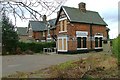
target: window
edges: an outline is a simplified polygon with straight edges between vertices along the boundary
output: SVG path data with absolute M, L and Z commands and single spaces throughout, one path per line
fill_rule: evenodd
M 95 47 L 98 47 L 98 37 L 95 37 Z
M 87 47 L 86 44 L 86 39 L 88 38 L 84 37 L 83 38 L 81 37 L 77 37 L 77 48 L 86 48 Z M 83 41 L 83 44 L 80 43 Z
M 95 47 L 102 47 L 102 37 L 95 37 Z
M 43 37 L 45 37 L 45 32 L 43 30 Z
M 58 37 L 58 51 L 67 51 L 67 37 Z
M 81 48 L 81 37 L 78 37 L 77 40 L 77 47 L 80 48 Z
M 100 46 L 98 47 L 102 47 L 102 37 L 101 36 L 99 40 L 99 44 Z
M 86 37 L 83 37 L 83 48 L 86 48 Z
M 63 31 L 63 21 L 60 21 L 60 31 Z
M 66 38 L 64 38 L 64 50 L 67 50 L 66 46 L 67 48 L 67 46 L 66 43 L 67 45 L 66 41 L 67 43 Z
M 64 31 L 67 31 L 67 20 L 64 20 L 64 26 L 63 24 L 64 28 Z
M 62 50 L 62 39 L 59 39 L 58 42 L 59 46 L 59 50 Z
M 60 23 L 60 31 L 67 31 L 67 20 L 65 19 L 66 20 L 61 20 Z

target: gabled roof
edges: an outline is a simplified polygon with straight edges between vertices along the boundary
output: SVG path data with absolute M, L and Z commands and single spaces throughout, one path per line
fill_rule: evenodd
M 23 36 L 28 35 L 27 32 L 27 27 L 17 27 L 17 31 L 18 35 L 19 35 Z
M 60 10 L 61 11 L 62 9 L 65 13 L 70 22 L 75 22 L 84 23 L 93 24 L 102 25 L 106 25 L 107 27 L 107 25 L 101 17 L 98 12 L 86 10 L 86 12 L 83 12 L 81 11 L 77 8 L 70 7 L 64 6 L 62 6 Z M 60 13 L 59 14 L 60 16 Z M 58 21 L 58 20 L 57 19 L 57 21 Z
M 53 19 L 51 19 L 48 21 L 50 25 L 50 29 L 56 28 L 55 27 L 56 18 Z
M 31 26 L 33 31 L 42 31 L 47 30 L 47 26 L 49 22 L 50 27 L 51 25 L 50 29 L 51 29 L 55 28 L 56 17 L 55 19 L 51 19 L 47 21 L 47 23 L 46 23 L 43 21 L 29 21 L 29 26 Z
M 45 22 L 41 21 L 29 21 L 29 26 L 31 26 L 33 31 L 42 31 L 47 30 L 47 27 Z

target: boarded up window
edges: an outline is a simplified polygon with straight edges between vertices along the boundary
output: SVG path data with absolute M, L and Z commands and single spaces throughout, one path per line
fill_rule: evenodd
M 59 41 L 59 50 L 62 50 L 62 39 L 57 40 Z
M 64 31 L 67 31 L 67 20 L 64 20 Z
M 65 38 L 64 41 L 64 50 L 68 50 L 65 48 L 67 47 L 66 40 Z
M 63 23 L 64 22 L 60 21 L 60 31 L 63 31 Z
M 60 22 L 60 31 L 67 31 L 67 20 L 63 20 L 61 21 Z

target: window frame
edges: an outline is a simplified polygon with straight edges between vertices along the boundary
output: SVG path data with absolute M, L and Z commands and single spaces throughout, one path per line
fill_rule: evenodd
M 45 36 L 45 32 L 43 30 L 42 35 L 44 38 Z
M 104 41 L 102 40 L 103 38 L 103 36 L 101 35 L 95 35 L 94 38 L 96 38 L 97 36 L 98 40 L 98 47 L 95 46 L 94 50 L 95 49 L 103 49 L 103 42 L 101 42 L 102 43 L 102 47 L 100 47 L 100 43 L 100 38 L 102 38 L 101 40 Z M 96 45 L 96 44 L 95 43 L 95 45 Z
M 68 50 L 68 37 L 66 36 L 61 36 L 63 37 L 58 37 L 57 43 L 57 47 L 59 52 L 67 52 Z M 60 51 L 59 44 L 59 40 L 62 40 L 62 49 Z M 64 41 L 66 38 L 66 48 L 65 49 L 67 50 L 64 50 Z
M 59 24 L 60 24 L 60 30 L 59 30 L 59 33 L 67 32 L 67 17 L 59 19 L 59 22 L 60 22 Z M 66 30 L 65 30 L 65 26 L 66 26 Z M 66 22 L 65 22 L 66 21 Z M 65 24 L 66 23 L 66 24 Z

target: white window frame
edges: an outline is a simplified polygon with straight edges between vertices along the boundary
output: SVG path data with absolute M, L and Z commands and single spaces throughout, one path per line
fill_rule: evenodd
M 45 32 L 43 30 L 42 35 L 44 38 L 45 36 Z
M 103 39 L 103 35 L 95 35 L 94 38 L 98 37 L 98 38 L 102 37 Z M 93 49 L 103 49 L 103 47 L 96 47 Z M 98 40 L 99 42 L 99 39 Z
M 86 31 L 76 31 L 76 38 L 77 37 L 82 37 L 80 38 L 86 37 L 86 41 L 87 39 L 88 32 Z M 78 32 L 82 32 L 86 33 L 86 36 L 77 35 L 77 33 L 80 33 Z M 89 48 L 77 48 L 77 50 L 87 50 Z M 87 46 L 86 45 L 86 47 L 87 47 Z
M 59 51 L 62 52 L 67 52 L 68 50 L 68 41 L 67 43 L 68 39 L 66 35 L 66 38 L 65 36 L 63 37 L 58 37 L 58 41 L 60 39 L 62 39 L 62 50 L 59 50 L 59 41 L 57 42 L 58 44 L 58 53 Z M 64 39 L 66 39 L 66 50 L 64 50 Z
M 61 21 L 67 19 L 67 17 L 59 19 L 59 21 Z
M 67 20 L 67 17 L 59 19 L 59 21 Z M 59 33 L 63 33 L 68 31 L 67 30 L 63 31 L 60 30 Z M 64 25 L 64 24 L 63 23 L 63 25 Z M 67 25 L 67 24 L 66 23 L 66 25 Z M 60 25 L 60 27 L 61 27 L 61 26 Z M 63 26 L 62 25 L 62 27 L 63 27 Z

